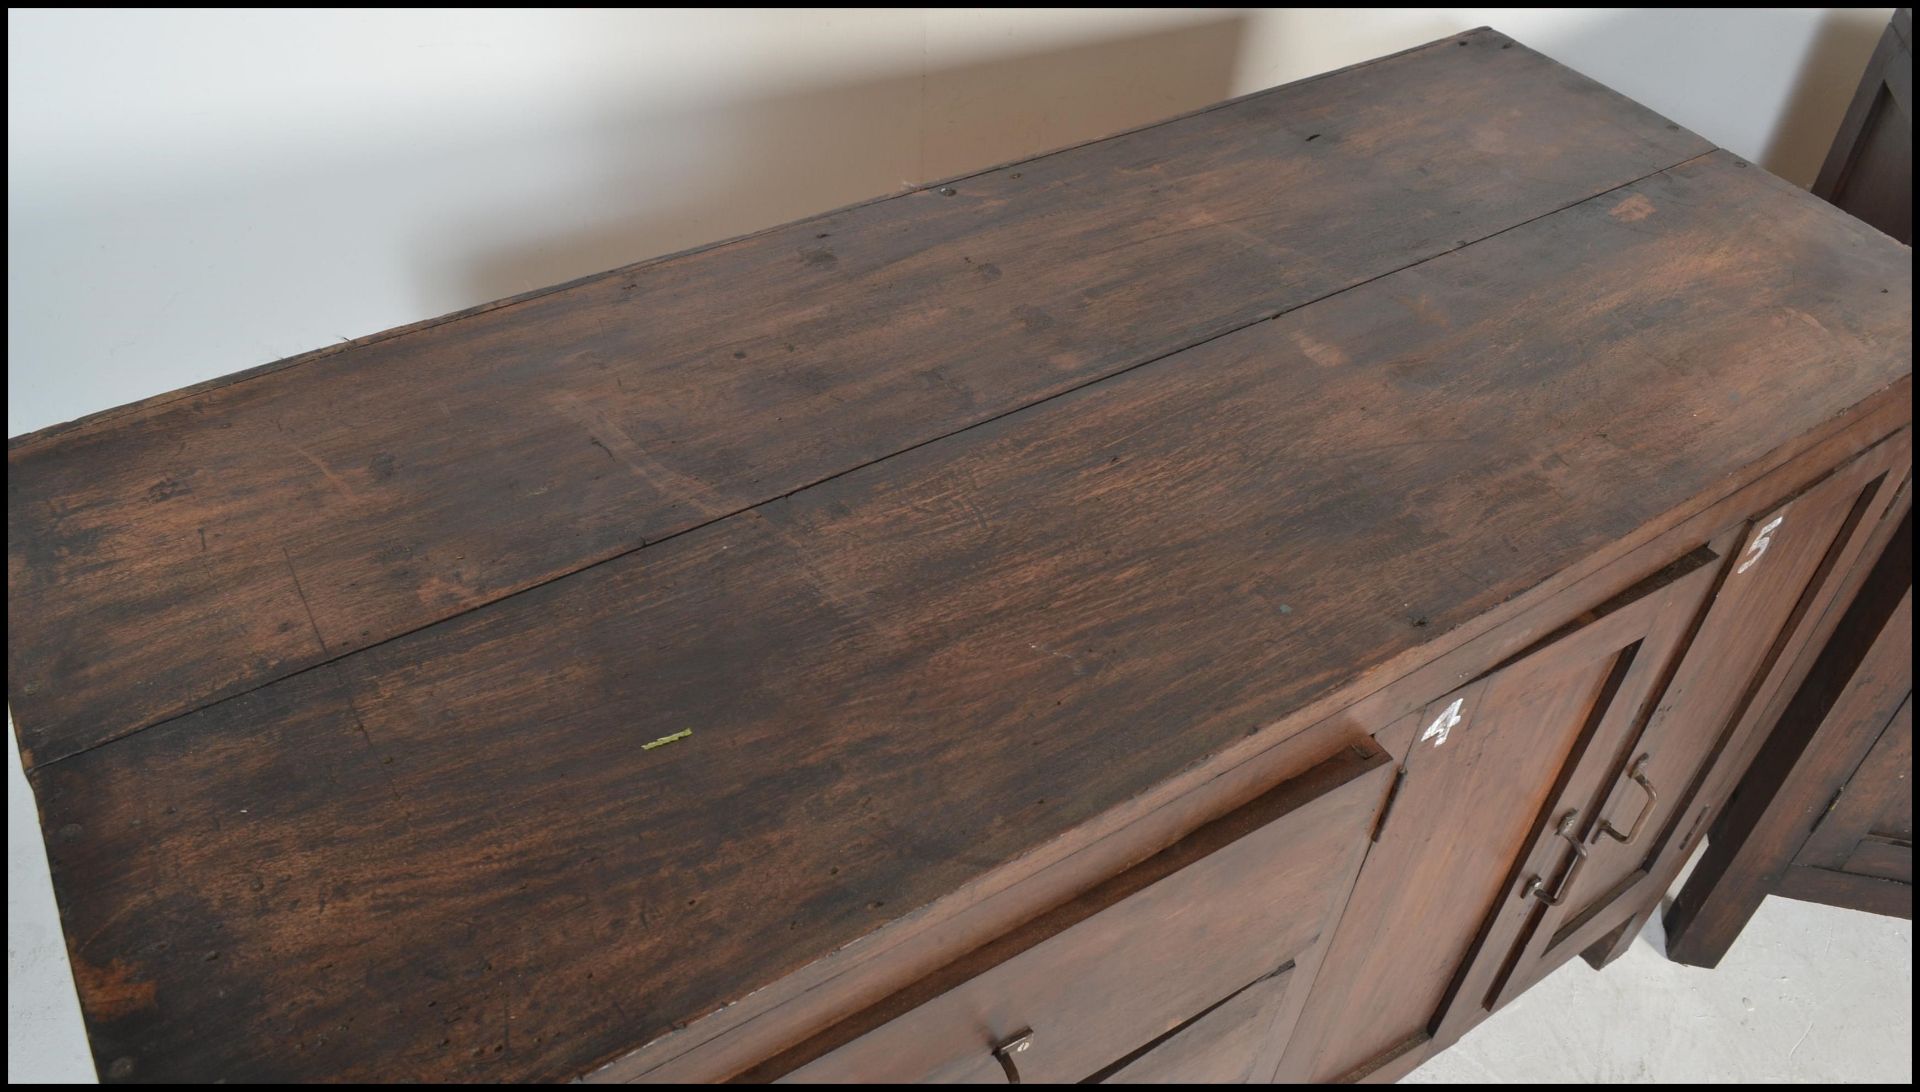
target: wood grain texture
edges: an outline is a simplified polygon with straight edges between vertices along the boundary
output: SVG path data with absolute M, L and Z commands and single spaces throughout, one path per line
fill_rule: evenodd
M 1222 334 L 1589 197 L 1708 150 L 1701 139 L 1493 32 L 1476 32 L 1337 75 L 1277 89 L 1208 112 L 615 274 L 14 444 L 9 453 L 9 696 L 29 763 L 52 760 L 602 561 L 1060 392 Z
M 59 895 L 101 1072 L 146 1077 L 571 1077 L 859 939 L 1179 773 L 1354 676 L 1479 616 L 1671 510 L 1732 488 L 1727 476 L 1910 375 L 1910 253 L 1816 200 L 1718 153 L 1430 262 L 496 604 L 34 771 Z M 651 751 L 640 744 L 687 728 L 692 736 Z

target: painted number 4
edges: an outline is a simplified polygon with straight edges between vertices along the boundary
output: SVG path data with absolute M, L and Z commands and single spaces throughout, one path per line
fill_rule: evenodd
M 1460 710 L 1464 699 L 1456 698 L 1423 732 L 1420 738 L 1422 742 L 1433 738 L 1435 748 L 1445 743 L 1452 728 L 1461 722 Z
M 1777 516 L 1762 527 L 1750 544 L 1745 557 L 1736 569 L 1736 574 L 1743 574 L 1760 560 L 1769 547 L 1771 535 L 1780 527 L 1784 520 L 1784 516 Z

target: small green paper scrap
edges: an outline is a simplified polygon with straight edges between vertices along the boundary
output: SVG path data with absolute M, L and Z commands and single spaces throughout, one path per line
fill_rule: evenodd
M 692 729 L 685 729 L 669 735 L 664 736 L 642 745 L 642 750 L 651 750 L 679 740 L 691 736 Z

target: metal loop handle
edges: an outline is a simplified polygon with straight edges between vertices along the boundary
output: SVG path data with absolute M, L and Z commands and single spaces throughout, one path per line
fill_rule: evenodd
M 1658 793 L 1644 772 L 1651 755 L 1644 754 L 1638 757 L 1628 772 L 1628 777 L 1639 785 L 1645 794 L 1646 799 L 1641 810 L 1627 833 L 1623 834 L 1603 819 L 1599 826 L 1599 833 L 1622 843 L 1630 843 L 1638 837 L 1658 802 Z
M 993 1047 L 992 1054 L 1000 1064 L 1006 1075 L 1009 1084 L 1021 1084 L 1022 1080 L 1013 1058 L 1015 1054 L 1022 1053 L 1029 1049 L 1033 1035 L 1032 1028 L 1025 1028 Z
M 1545 880 L 1538 876 L 1532 877 L 1522 891 L 1521 898 L 1535 897 L 1549 906 L 1559 906 L 1565 899 L 1572 884 L 1588 857 L 1588 850 L 1573 833 L 1579 812 L 1575 809 L 1566 813 L 1556 826 L 1555 833 L 1571 845 L 1576 855 L 1574 862 L 1562 878 L 1557 890 L 1551 895 L 1544 894 Z

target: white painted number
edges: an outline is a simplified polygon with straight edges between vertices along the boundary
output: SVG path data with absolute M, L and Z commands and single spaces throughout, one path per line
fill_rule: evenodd
M 1749 546 L 1747 555 L 1736 569 L 1736 574 L 1742 574 L 1758 562 L 1769 547 L 1771 534 L 1780 527 L 1784 520 L 1784 516 L 1777 516 L 1762 527 Z
M 1460 711 L 1463 699 L 1456 698 L 1422 734 L 1419 740 L 1433 739 L 1435 748 L 1442 745 L 1447 739 L 1451 729 L 1461 722 Z

